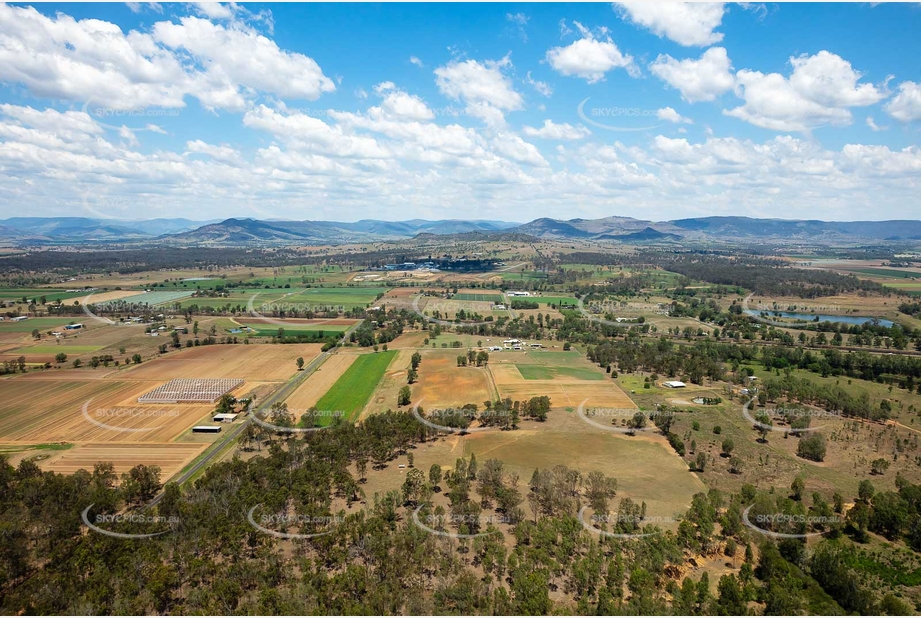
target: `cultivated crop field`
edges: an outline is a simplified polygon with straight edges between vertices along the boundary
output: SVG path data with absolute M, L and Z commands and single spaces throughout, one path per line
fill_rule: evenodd
M 86 294 L 83 292 L 69 292 L 46 288 L 0 288 L 0 300 L 7 301 L 11 300 L 21 302 L 24 297 L 30 301 L 39 301 L 43 297 L 49 302 L 74 298 Z
M 594 381 L 603 380 L 605 376 L 595 370 L 588 368 L 583 368 L 559 366 L 547 366 L 535 364 L 516 364 L 515 366 L 524 379 L 531 380 L 563 380 L 568 378 L 578 380 L 587 380 Z
M 321 346 L 317 344 L 272 345 L 268 344 L 218 344 L 184 349 L 131 368 L 125 372 L 125 379 L 166 381 L 177 378 L 239 378 L 256 381 L 285 381 L 297 371 L 295 360 L 302 356 L 307 363 L 319 354 Z
M 267 294 L 262 294 L 253 302 L 258 311 L 258 303 L 269 302 L 282 302 L 296 304 L 303 304 L 307 307 L 342 306 L 348 309 L 354 307 L 364 307 L 375 301 L 378 295 L 388 292 L 386 287 L 348 287 L 326 288 L 312 288 L 297 290 L 281 290 L 284 296 L 270 301 L 265 300 L 272 297 Z
M 133 295 L 121 297 L 119 300 L 133 304 L 142 304 L 150 307 L 154 307 L 174 302 L 185 298 L 191 296 L 192 291 L 181 291 L 163 291 L 137 292 Z M 94 305 L 102 303 L 94 297 L 89 300 Z
M 503 302 L 503 298 L 501 294 L 489 293 L 461 292 L 453 295 L 452 299 L 460 301 L 475 301 L 497 303 Z
M 326 394 L 316 403 L 317 409 L 325 411 L 342 411 L 347 419 L 353 418 L 364 408 L 391 362 L 396 355 L 395 351 L 359 355 L 336 381 Z
M 317 405 L 320 400 L 334 385 L 359 357 L 354 354 L 348 354 L 342 351 L 331 356 L 288 397 L 285 402 L 295 418 L 299 418 L 308 409 Z
M 156 382 L 110 380 L 45 380 L 40 382 L 17 378 L 2 381 L 4 397 L 0 403 L 0 443 L 32 444 L 58 441 L 75 442 L 169 442 L 209 412 L 214 406 L 189 404 L 175 405 L 139 404 L 136 398 L 156 386 Z M 82 411 L 86 404 L 86 416 Z
M 87 304 L 98 305 L 102 305 L 108 302 L 125 299 L 139 294 L 139 290 L 115 290 L 111 291 L 98 291 L 83 295 L 75 300 L 82 305 Z

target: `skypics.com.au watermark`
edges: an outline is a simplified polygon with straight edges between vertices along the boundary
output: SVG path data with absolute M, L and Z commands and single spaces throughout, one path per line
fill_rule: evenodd
M 180 521 L 179 517 L 173 516 L 167 517 L 136 512 L 109 514 L 98 514 L 91 520 L 89 516 L 90 509 L 95 505 L 91 504 L 82 511 L 81 518 L 83 522 L 90 530 L 109 537 L 121 539 L 145 539 L 157 537 L 172 531 Z M 113 531 L 102 527 L 101 525 L 127 525 L 168 525 L 168 529 L 150 533 L 126 533 Z
M 113 314 L 138 315 L 148 315 L 158 312 L 169 313 L 169 307 L 172 303 L 160 306 L 154 306 L 149 303 L 141 302 L 130 302 L 126 300 L 114 299 L 97 303 L 92 303 L 92 297 L 97 293 L 92 291 L 81 305 L 82 312 L 89 318 L 104 324 L 111 325 L 119 324 L 116 321 L 96 313 L 98 311 L 104 313 L 110 310 Z M 194 297 L 187 297 L 180 300 L 194 300 Z M 145 293 L 137 293 L 141 295 Z
M 249 524 L 260 532 L 282 539 L 294 540 L 315 538 L 326 535 L 332 532 L 335 526 L 344 522 L 344 518 L 340 516 L 323 516 L 283 513 L 263 513 L 256 522 L 255 511 L 262 508 L 261 503 L 249 509 L 246 517 Z M 282 531 L 290 527 L 295 527 L 299 529 L 308 528 L 316 531 L 307 533 L 299 532 L 298 533 Z
M 661 304 L 642 303 L 602 300 L 590 300 L 587 304 L 583 298 L 577 298 L 576 308 L 582 316 L 591 321 L 602 324 L 622 328 L 645 323 L 645 317 L 639 313 L 651 313 L 659 315 L 669 315 L 669 306 Z
M 256 292 L 249 299 L 247 303 L 247 312 L 252 316 L 259 319 L 263 322 L 275 325 L 284 328 L 296 328 L 297 324 L 293 324 L 282 319 L 276 319 L 275 315 L 281 316 L 286 315 L 294 316 L 311 313 L 334 314 L 338 315 L 345 312 L 345 305 L 335 305 L 304 303 L 296 303 L 279 300 L 260 303 L 257 311 L 256 300 L 262 292 Z M 285 293 L 283 298 L 303 293 L 306 289 L 299 289 Z
M 577 409 L 577 415 L 582 421 L 602 430 L 625 434 L 631 434 L 657 431 L 656 427 L 650 424 L 650 416 L 656 418 L 667 415 L 675 415 L 670 411 L 664 411 L 652 413 L 635 408 L 607 408 L 603 407 L 593 408 L 585 407 L 589 400 L 587 399 L 581 402 Z
M 445 326 L 477 326 L 493 323 L 490 321 L 483 319 L 482 312 L 492 310 L 484 308 L 490 301 L 472 301 L 448 299 L 443 299 L 436 297 L 426 297 L 420 294 L 415 296 L 412 303 L 412 308 L 415 313 L 428 322 Z M 420 305 L 423 298 L 427 299 L 423 309 Z M 449 316 L 454 316 L 452 320 Z
M 176 410 L 156 408 L 129 407 L 97 408 L 91 412 L 89 408 L 92 399 L 85 402 L 81 408 L 81 413 L 85 420 L 98 427 L 115 432 L 126 433 L 136 433 L 153 431 L 162 427 L 167 423 L 141 427 L 128 427 L 123 424 L 135 420 L 139 420 L 145 424 L 150 422 L 146 419 L 157 418 L 169 419 L 179 416 L 180 412 Z
M 657 528 L 650 532 L 639 532 L 645 526 L 663 524 L 671 525 L 678 523 L 674 517 L 640 515 L 631 513 L 597 514 L 587 517 L 588 506 L 583 506 L 578 513 L 578 519 L 584 528 L 594 534 L 611 538 L 626 539 L 634 539 L 648 537 L 659 534 L 663 531 Z M 599 528 L 600 525 L 613 527 L 611 531 Z M 617 532 L 612 530 L 625 530 L 636 530 L 632 532 Z
M 755 307 L 749 306 L 755 293 L 751 293 L 742 300 L 742 309 L 744 313 L 755 321 L 769 326 L 780 327 L 797 327 L 814 322 L 822 321 L 823 317 L 828 321 L 834 321 L 834 316 L 841 313 L 842 308 L 837 305 L 807 305 L 797 304 L 794 309 L 790 307 L 784 308 L 775 302 L 769 305 L 761 301 Z M 779 321 L 770 318 L 783 318 L 784 313 L 799 314 L 803 317 L 797 317 L 796 321 Z M 841 315 L 843 320 L 848 316 Z
M 356 108 L 352 112 L 327 108 L 291 107 L 286 106 L 284 110 L 285 114 L 289 116 L 295 116 L 300 115 L 320 119 L 327 119 L 338 122 L 345 120 L 349 120 L 353 117 L 363 117 L 367 114 L 367 110 L 363 110 Z M 445 117 L 456 118 L 469 115 L 464 108 L 449 105 L 443 107 L 431 108 L 432 117 L 437 118 Z
M 652 120 L 659 120 L 658 110 L 633 107 L 611 106 L 601 106 L 585 107 L 591 97 L 587 97 L 577 106 L 577 112 L 580 118 L 593 127 L 614 131 L 626 132 L 651 130 L 661 126 L 660 122 L 649 124 Z
M 487 530 L 489 526 L 495 526 L 499 524 L 511 525 L 515 523 L 512 519 L 504 515 L 491 514 L 487 515 L 447 514 L 434 514 L 420 515 L 421 510 L 427 505 L 422 503 L 412 513 L 412 523 L 428 533 L 439 536 L 457 539 L 472 539 L 487 536 L 493 532 L 487 531 L 470 533 L 450 531 L 449 526 L 462 530 Z
M 303 434 L 326 430 L 333 426 L 338 419 L 346 418 L 346 413 L 341 410 L 295 409 L 271 409 L 263 412 L 261 417 L 251 402 L 246 412 L 254 423 L 271 432 L 283 434 Z M 313 426 L 297 426 L 311 421 Z
M 743 523 L 752 530 L 771 537 L 781 539 L 803 539 L 822 535 L 826 531 L 821 531 L 797 533 L 779 532 L 769 528 L 778 527 L 829 527 L 842 524 L 844 520 L 839 515 L 825 516 L 778 513 L 758 513 L 752 516 L 751 511 L 754 505 L 750 505 L 743 511 L 742 516 Z
M 346 308 L 344 305 L 333 305 L 302 303 L 274 302 L 266 302 L 259 305 L 259 315 L 256 317 L 264 317 L 264 314 L 283 315 L 290 314 L 294 315 L 308 313 L 332 313 L 339 314 L 344 312 Z
M 137 107 L 133 108 L 120 107 L 101 105 L 90 99 L 82 106 L 82 111 L 93 118 L 101 126 L 116 131 L 122 131 L 126 130 L 132 133 L 146 131 L 165 134 L 167 132 L 153 121 L 157 119 L 174 118 L 180 116 L 180 108 Z
M 496 430 L 500 430 L 503 424 L 511 422 L 513 416 L 511 411 L 501 410 L 487 410 L 478 413 L 472 410 L 461 408 L 446 408 L 432 410 L 424 414 L 419 410 L 424 400 L 420 400 L 412 407 L 412 414 L 419 422 L 434 430 L 449 433 L 461 433 L 465 434 Z M 469 427 L 474 420 L 487 421 L 483 425 L 475 427 Z
M 818 314 L 827 313 L 837 313 L 841 312 L 841 305 L 828 305 L 798 304 L 789 305 L 785 307 L 776 302 L 768 304 L 763 301 L 759 301 L 753 305 L 748 307 L 756 311 L 761 311 L 769 313 L 814 313 Z
M 126 196 L 116 195 L 109 195 L 95 191 L 85 191 L 81 197 L 82 208 L 92 215 L 100 218 L 110 220 L 112 219 L 126 221 L 130 219 L 116 216 L 116 214 L 125 213 L 130 213 L 137 205 L 137 197 L 131 198 Z
M 775 408 L 763 408 L 753 415 L 750 407 L 755 398 L 751 398 L 741 408 L 743 417 L 755 427 L 765 431 L 794 434 L 807 433 L 821 429 L 824 425 L 797 427 L 792 426 L 799 420 L 804 420 L 809 424 L 812 419 L 831 418 L 841 419 L 842 415 L 837 411 L 815 410 L 804 408 L 788 408 L 783 406 Z M 790 426 L 776 426 L 772 423 L 763 421 L 774 418 L 781 418 L 789 422 Z

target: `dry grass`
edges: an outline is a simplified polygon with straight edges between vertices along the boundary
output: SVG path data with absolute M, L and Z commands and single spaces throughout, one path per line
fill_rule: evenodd
M 634 402 L 609 377 L 596 381 L 581 380 L 566 376 L 560 376 L 551 380 L 526 380 L 515 365 L 521 363 L 545 364 L 549 366 L 561 366 L 592 367 L 582 359 L 557 358 L 553 352 L 510 352 L 504 351 L 495 355 L 498 360 L 490 360 L 489 370 L 502 397 L 509 397 L 515 400 L 527 399 L 535 396 L 549 396 L 553 407 L 558 408 L 575 407 L 587 400 L 586 407 L 636 408 Z
M 412 386 L 414 402 L 423 401 L 423 408 L 428 409 L 458 407 L 468 403 L 475 403 L 480 406 L 488 399 L 493 399 L 489 386 L 489 378 L 485 368 L 467 367 L 457 367 L 456 357 L 461 354 L 466 354 L 466 349 L 443 351 L 421 351 L 423 358 L 419 368 L 419 382 Z
M 706 490 L 704 485 L 675 454 L 664 439 L 658 436 L 628 436 L 600 430 L 579 420 L 576 414 L 554 410 L 546 423 L 526 422 L 516 431 L 493 431 L 448 437 L 418 445 L 413 451 L 415 467 L 427 472 L 433 463 L 446 469 L 453 468 L 457 458 L 475 454 L 481 466 L 488 459 L 501 459 L 509 471 L 518 474 L 523 492 L 535 468 L 547 469 L 560 464 L 579 470 L 584 476 L 596 469 L 618 479 L 618 491 L 615 502 L 624 496 L 647 504 L 649 516 L 670 517 L 686 511 L 694 494 Z M 370 470 L 363 489 L 370 500 L 375 493 L 399 489 L 409 468 L 400 470 L 397 464 L 406 464 L 404 456 L 380 470 Z M 521 506 L 530 514 L 527 500 Z

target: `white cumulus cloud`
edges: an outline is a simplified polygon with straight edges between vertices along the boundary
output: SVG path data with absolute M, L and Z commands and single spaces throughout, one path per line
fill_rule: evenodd
M 637 1 L 615 3 L 615 6 L 622 16 L 640 26 L 648 29 L 660 37 L 665 37 L 683 46 L 706 46 L 722 41 L 724 34 L 713 31 L 721 24 L 724 13 L 724 3 L 651 2 Z
M 656 114 L 659 119 L 677 124 L 693 124 L 692 120 L 683 116 L 671 107 L 667 107 L 657 110 Z
M 888 114 L 897 120 L 904 122 L 909 122 L 921 120 L 921 83 L 917 83 L 909 81 L 899 83 L 897 95 L 885 105 L 885 109 Z
M 502 70 L 512 67 L 509 55 L 499 60 L 488 60 L 481 62 L 471 59 L 463 61 L 455 60 L 435 70 L 436 84 L 441 92 L 450 99 L 466 102 L 466 110 L 468 114 L 482 119 L 490 125 L 501 125 L 504 121 L 504 113 L 521 109 L 523 105 L 523 98 L 514 88 L 510 79 Z
M 680 92 L 683 99 L 688 102 L 711 101 L 730 90 L 734 84 L 731 62 L 725 49 L 721 47 L 713 47 L 704 52 L 698 60 L 690 59 L 678 60 L 668 55 L 659 55 L 650 67 L 651 72 Z
M 554 123 L 551 119 L 546 119 L 542 127 L 538 128 L 527 126 L 523 127 L 523 132 L 529 136 L 555 140 L 577 140 L 582 139 L 592 134 L 587 128 L 581 125 L 573 125 L 566 123 Z
M 853 69 L 849 62 L 831 52 L 821 51 L 813 56 L 803 55 L 789 59 L 794 72 L 787 78 L 777 73 L 766 74 L 750 70 L 741 70 L 736 73 L 736 93 L 745 103 L 724 113 L 738 118 L 760 127 L 780 131 L 804 131 L 826 125 L 844 126 L 852 123 L 851 107 L 867 106 L 878 102 L 887 96 L 885 90 L 869 83 L 859 83 L 862 75 Z
M 547 51 L 546 60 L 555 70 L 563 75 L 582 78 L 591 84 L 604 80 L 606 73 L 617 68 L 627 69 L 634 76 L 637 70 L 632 57 L 628 54 L 623 54 L 612 40 L 607 36 L 603 39 L 598 39 L 586 28 L 579 23 L 575 22 L 583 37 L 567 46 L 554 47 Z

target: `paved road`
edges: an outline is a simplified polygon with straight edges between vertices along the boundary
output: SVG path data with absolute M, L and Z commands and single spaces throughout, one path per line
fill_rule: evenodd
M 210 463 L 214 457 L 224 449 L 232 441 L 236 440 L 252 421 L 252 415 L 247 415 L 243 422 L 235 425 L 217 441 L 213 443 L 193 465 L 168 481 L 182 485 L 187 482 Z M 298 372 L 288 381 L 258 405 L 256 414 L 270 409 L 272 405 L 287 398 L 293 392 L 334 353 L 339 349 L 333 348 L 327 352 L 323 352 L 305 366 L 303 370 Z M 359 322 L 348 329 L 344 334 L 343 341 L 347 340 L 348 336 L 363 322 Z M 152 506 L 158 503 L 164 494 L 160 492 L 145 508 Z

